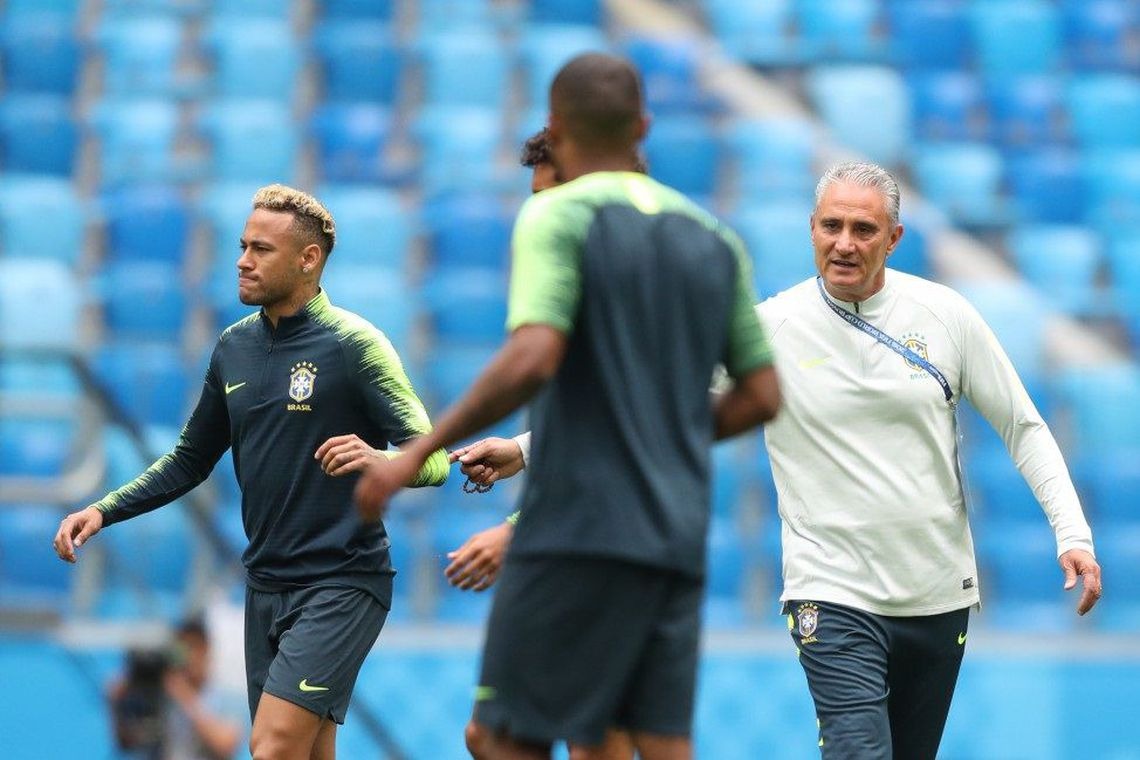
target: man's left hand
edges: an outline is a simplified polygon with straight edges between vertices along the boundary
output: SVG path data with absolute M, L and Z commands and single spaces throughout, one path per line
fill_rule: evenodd
M 1078 575 L 1083 578 L 1083 588 L 1077 608 L 1078 615 L 1083 615 L 1093 608 L 1102 595 L 1101 569 L 1093 555 L 1082 549 L 1071 549 L 1060 556 L 1058 561 L 1065 575 L 1064 589 L 1068 591 L 1076 587 Z
M 322 470 L 330 476 L 337 477 L 362 470 L 371 462 L 382 457 L 381 453 L 369 445 L 355 434 L 332 436 L 318 448 L 314 455 L 321 463 Z

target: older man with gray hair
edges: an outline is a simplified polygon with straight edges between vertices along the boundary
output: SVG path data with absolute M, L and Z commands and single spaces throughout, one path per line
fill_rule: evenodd
M 901 236 L 898 184 L 881 166 L 849 162 L 830 168 L 819 181 L 810 227 L 818 274 L 756 307 L 770 332 L 784 395 L 783 411 L 765 430 L 782 522 L 784 612 L 806 674 L 819 722 L 821 752 L 824 758 L 935 758 L 965 647 L 969 610 L 979 604 L 979 582 L 958 460 L 956 406 L 965 397 L 998 432 L 1053 527 L 1066 590 L 1085 580 L 1076 613 L 1084 615 L 1101 595 L 1100 569 L 1094 557 L 1091 533 L 1058 446 L 995 337 L 976 310 L 959 294 L 941 285 L 885 267 Z

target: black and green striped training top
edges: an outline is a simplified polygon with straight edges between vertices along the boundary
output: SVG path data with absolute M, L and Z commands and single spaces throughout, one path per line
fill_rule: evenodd
M 393 347 L 381 331 L 359 316 L 331 305 L 323 290 L 296 315 L 279 319 L 275 330 L 261 310 L 233 324 L 222 333 L 214 349 L 200 397 L 173 450 L 159 459 L 135 480 L 110 493 L 97 503 L 107 525 L 139 515 L 175 500 L 203 481 L 228 447 L 232 447 L 234 467 L 242 494 L 242 516 L 249 543 L 242 556 L 248 582 L 254 589 L 272 591 L 313 584 L 346 585 L 369 590 L 388 605 L 386 577 L 394 574 L 389 559 L 389 541 L 383 523 L 363 524 L 351 502 L 357 476 L 329 477 L 313 455 L 322 442 L 335 435 L 355 433 L 375 448 L 384 449 L 430 430 L 430 423 Z M 447 455 L 441 450 L 431 456 L 413 485 L 438 485 L 447 478 Z

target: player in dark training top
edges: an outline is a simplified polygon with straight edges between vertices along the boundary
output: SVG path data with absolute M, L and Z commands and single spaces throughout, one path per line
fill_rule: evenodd
M 639 77 L 628 61 L 591 53 L 569 61 L 551 87 L 549 133 L 554 163 L 565 184 L 534 195 L 524 205 L 514 226 L 507 342 L 461 400 L 440 418 L 437 430 L 407 445 L 405 458 L 371 463 L 357 485 L 357 502 L 365 519 L 374 518 L 430 452 L 475 433 L 531 399 L 532 457 L 518 522 L 491 613 L 468 747 L 477 758 L 548 758 L 553 741 L 568 740 L 579 758 L 600 758 L 607 728 L 627 729 L 641 757 L 652 760 L 689 758 L 710 498 L 709 453 L 713 440 L 738 434 L 774 416 L 780 395 L 770 348 L 754 309 L 750 262 L 737 236 L 680 194 L 635 171 L 638 145 L 647 131 Z M 718 363 L 726 367 L 732 386 L 714 400 L 708 389 Z
M 336 724 L 343 723 L 359 667 L 378 636 L 391 603 L 393 569 L 389 560 L 389 539 L 381 522 L 362 524 L 351 503 L 355 477 L 333 477 L 359 471 L 370 458 L 395 455 L 384 450 L 431 431 L 428 417 L 388 339 L 368 321 L 333 305 L 318 283 L 336 238 L 333 217 L 315 198 L 291 188 L 273 184 L 258 191 L 241 239 L 241 254 L 237 261 L 239 297 L 243 303 L 263 308 L 223 330 L 212 354 L 201 395 L 173 450 L 154 463 L 138 478 L 63 520 L 53 545 L 61 558 L 74 563 L 77 549 L 102 528 L 165 505 L 203 482 L 225 450 L 232 447 L 234 467 L 242 493 L 242 517 L 249 542 L 242 556 L 247 575 L 245 653 L 252 727 L 251 752 L 255 758 L 331 760 L 335 755 Z M 412 485 L 438 485 L 447 478 L 447 453 L 438 450 L 420 461 Z

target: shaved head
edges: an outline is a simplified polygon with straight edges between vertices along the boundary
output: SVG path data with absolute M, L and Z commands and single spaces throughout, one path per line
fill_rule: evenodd
M 551 86 L 550 103 L 552 118 L 558 119 L 565 129 L 566 136 L 587 151 L 600 152 L 629 151 L 643 136 L 643 103 L 641 82 L 637 70 L 625 59 L 607 54 L 589 53 L 575 57 L 558 72 Z

